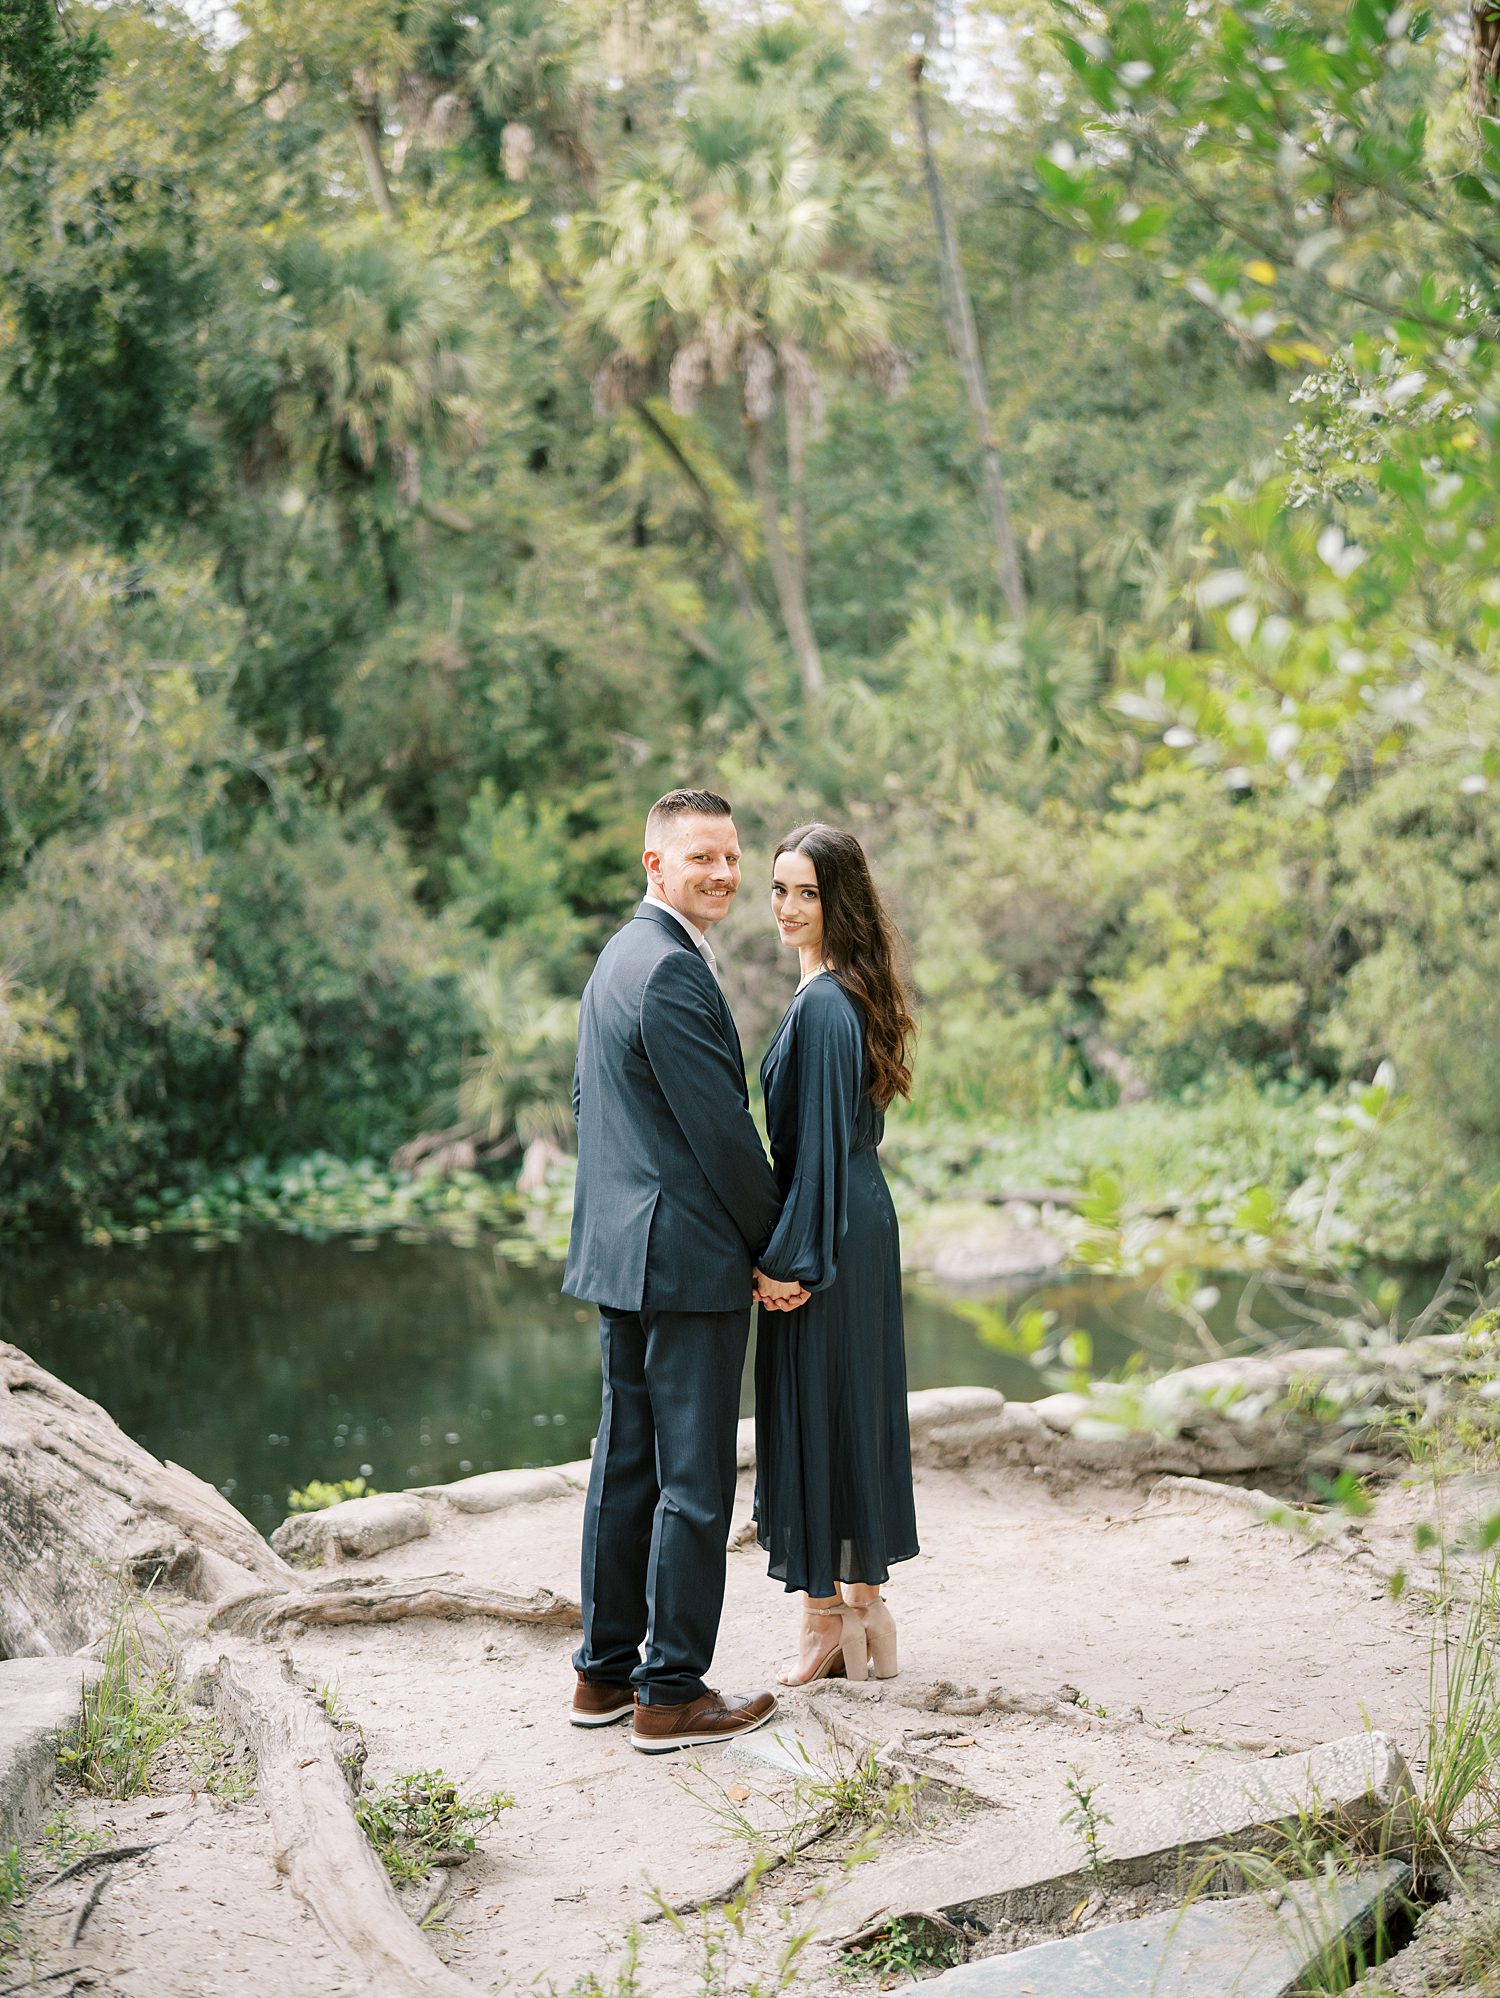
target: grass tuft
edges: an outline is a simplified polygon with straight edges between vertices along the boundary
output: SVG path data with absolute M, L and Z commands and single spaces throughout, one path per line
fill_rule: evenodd
M 402 1774 L 382 1789 L 363 1795 L 356 1803 L 356 1819 L 395 1883 L 419 1882 L 437 1866 L 461 1863 L 476 1850 L 476 1831 L 496 1821 L 502 1812 L 514 1806 L 514 1798 L 499 1792 L 467 1799 L 440 1769 Z
M 150 1793 L 150 1768 L 160 1750 L 184 1731 L 189 1720 L 177 1696 L 171 1672 L 152 1667 L 136 1620 L 139 1599 L 123 1594 L 104 1647 L 102 1675 L 84 1688 L 77 1736 L 60 1751 L 58 1764 L 90 1793 L 119 1799 Z

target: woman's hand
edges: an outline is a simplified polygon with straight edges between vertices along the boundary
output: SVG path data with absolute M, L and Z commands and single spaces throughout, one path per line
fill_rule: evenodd
M 768 1310 L 795 1310 L 807 1301 L 810 1293 L 797 1282 L 784 1282 L 770 1278 L 757 1268 L 753 1272 L 753 1289 L 755 1300 Z

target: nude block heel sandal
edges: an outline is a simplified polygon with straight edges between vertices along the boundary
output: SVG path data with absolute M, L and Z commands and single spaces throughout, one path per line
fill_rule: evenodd
M 846 1677 L 855 1684 L 865 1681 L 872 1663 L 876 1679 L 888 1679 L 897 1675 L 897 1635 L 894 1620 L 884 1599 L 877 1597 L 867 1604 L 857 1606 L 846 1603 L 841 1608 L 842 1650 Z
M 842 1644 L 836 1644 L 816 1661 L 812 1670 L 804 1676 L 799 1676 L 794 1666 L 778 1675 L 778 1683 L 785 1685 L 800 1685 L 809 1684 L 827 1677 L 845 1677 L 845 1667 Z M 841 1619 L 842 1611 L 841 1606 L 821 1607 L 804 1606 L 804 1615 L 810 1617 Z

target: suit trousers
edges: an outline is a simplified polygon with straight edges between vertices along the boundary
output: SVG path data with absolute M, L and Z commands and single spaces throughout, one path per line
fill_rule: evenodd
M 586 1498 L 581 1565 L 583 1640 L 572 1662 L 592 1682 L 633 1686 L 644 1704 L 680 1704 L 702 1694 L 718 1631 L 725 1585 L 726 1545 L 735 1488 L 736 1426 L 750 1309 L 726 1312 L 655 1311 L 645 1304 L 639 1312 L 599 1310 L 604 1399 Z

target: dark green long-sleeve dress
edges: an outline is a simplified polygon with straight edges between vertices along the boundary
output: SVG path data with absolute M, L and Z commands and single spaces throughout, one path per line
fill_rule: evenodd
M 831 1597 L 836 1581 L 879 1584 L 893 1564 L 918 1553 L 909 1441 L 898 1228 L 892 1201 L 876 1155 L 885 1122 L 868 1094 L 862 1012 L 832 973 L 814 977 L 792 1000 L 760 1069 L 773 1167 L 784 1202 L 777 1229 L 761 1260 L 768 1274 L 800 1281 L 813 1295 L 796 1312 L 759 1312 L 756 1361 L 757 1517 L 759 1542 L 770 1554 L 770 1573 L 790 1590 Z

